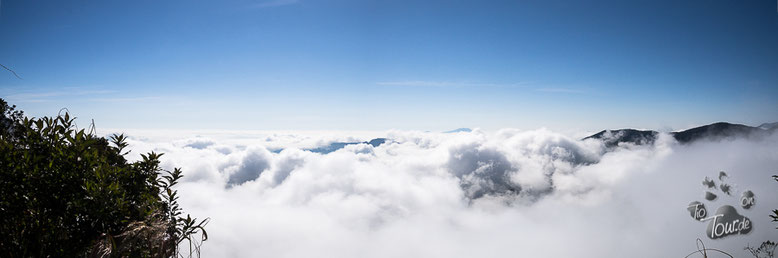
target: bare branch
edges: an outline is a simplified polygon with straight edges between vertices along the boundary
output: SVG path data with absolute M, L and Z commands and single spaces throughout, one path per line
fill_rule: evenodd
M 19 79 L 22 79 L 16 72 L 9 68 L 1 64 L 0 63 L 0 67 L 1 67 L 11 72 L 12 74 L 13 72 L 13 75 Z

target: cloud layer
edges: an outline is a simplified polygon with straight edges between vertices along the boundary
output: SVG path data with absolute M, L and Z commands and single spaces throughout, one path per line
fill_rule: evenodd
M 448 134 L 400 131 L 358 135 L 347 133 L 215 133 L 194 135 L 141 132 L 131 133 L 132 156 L 151 151 L 164 152 L 163 167 L 182 167 L 185 177 L 179 188 L 185 210 L 199 217 L 212 217 L 208 229 L 211 239 L 202 247 L 206 257 L 481 257 L 508 256 L 533 257 L 683 257 L 696 250 L 695 239 L 701 237 L 707 246 L 726 250 L 737 257 L 747 255 L 743 249 L 748 244 L 755 246 L 766 240 L 778 241 L 778 232 L 767 218 L 770 208 L 777 208 L 778 183 L 771 180 L 770 175 L 778 173 L 778 139 L 775 135 L 759 142 L 743 140 L 707 141 L 682 146 L 666 135 L 660 135 L 654 145 L 623 145 L 611 150 L 597 140 L 582 141 L 546 130 L 522 131 L 508 129 L 490 133 L 478 130 Z M 687 205 L 693 201 L 704 201 L 705 186 L 699 183 L 705 178 L 718 175 L 719 170 L 731 175 L 733 196 L 750 189 L 758 200 L 753 208 L 742 212 L 753 220 L 755 230 L 746 235 L 714 240 L 705 237 L 705 226 L 688 217 Z M 327 155 L 303 150 L 324 146 L 335 141 L 364 142 L 370 137 L 385 137 L 392 140 L 376 147 L 368 144 L 352 144 Z M 737 197 L 720 196 L 710 209 L 726 204 L 737 206 Z

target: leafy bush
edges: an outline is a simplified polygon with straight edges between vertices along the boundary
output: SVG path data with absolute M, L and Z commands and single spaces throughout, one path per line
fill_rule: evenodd
M 774 209 L 776 210 L 773 210 L 773 214 L 769 216 L 771 217 L 773 222 L 778 222 L 778 209 Z M 778 180 L 778 175 L 774 175 L 773 177 L 777 182 Z
M 201 239 L 194 242 L 195 250 L 190 250 L 188 254 L 199 253 L 199 244 L 208 239 L 204 229 L 207 219 L 199 222 L 188 215 L 184 217 L 178 203 L 177 192 L 171 189 L 182 176 L 181 170 L 165 171 L 160 168 L 159 154 L 153 152 L 142 156 L 141 161 L 129 162 L 125 159 L 127 144 L 123 135 L 114 135 L 108 139 L 75 128 L 72 117 L 66 112 L 55 117 L 28 118 L 0 98 L 0 219 L 0 257 L 125 257 L 178 257 L 183 255 L 178 247 L 186 239 L 192 247 L 193 236 L 201 232 Z

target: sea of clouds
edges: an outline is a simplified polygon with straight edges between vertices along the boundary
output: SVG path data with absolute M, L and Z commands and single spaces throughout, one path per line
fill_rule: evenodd
M 207 227 L 210 239 L 201 247 L 204 257 L 650 257 L 682 257 L 697 250 L 696 239 L 701 238 L 707 247 L 725 250 L 737 257 L 750 257 L 744 246 L 757 246 L 766 240 L 778 241 L 778 223 L 770 222 L 770 210 L 778 207 L 778 183 L 770 177 L 778 172 L 778 134 L 759 140 L 732 139 L 719 141 L 700 141 L 687 145 L 680 145 L 668 135 L 661 135 L 654 145 L 623 145 L 610 151 L 598 140 L 583 140 L 543 129 L 528 131 L 507 129 L 494 132 L 476 130 L 471 132 L 441 133 L 407 131 L 355 132 L 121 131 L 130 136 L 131 161 L 148 151 L 162 152 L 162 166 L 168 169 L 182 167 L 185 177 L 178 187 L 183 208 L 195 217 L 212 219 Z M 753 220 L 754 228 L 749 234 L 712 240 L 704 234 L 707 223 L 693 220 L 687 210 L 689 202 L 702 200 L 706 188 L 701 183 L 705 177 L 715 178 L 720 171 L 727 171 L 734 194 L 706 204 L 711 213 L 722 204 L 737 205 L 741 191 L 753 190 L 757 201 L 753 208 L 740 212 Z M 377 147 L 366 144 L 353 144 L 325 155 L 305 150 L 337 142 L 361 142 L 384 136 L 388 142 Z

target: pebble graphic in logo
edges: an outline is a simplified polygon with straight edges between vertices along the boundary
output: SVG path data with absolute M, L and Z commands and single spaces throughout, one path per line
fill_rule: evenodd
M 711 239 L 715 239 L 731 235 L 740 234 L 746 234 L 750 232 L 752 228 L 752 224 L 750 219 L 744 216 L 740 215 L 734 207 L 729 205 L 724 205 L 719 207 L 715 215 L 702 220 L 708 220 L 712 221 L 708 225 L 706 233 Z
M 689 204 L 688 209 L 693 219 L 698 220 L 702 220 L 706 218 L 707 216 L 707 211 L 704 205 L 704 204 L 701 203 L 697 201 L 694 201 Z
M 750 209 L 754 204 L 755 206 L 755 200 L 753 192 L 749 190 L 744 192 L 743 193 L 741 197 L 741 207 L 744 209 Z
M 755 194 L 749 190 L 743 191 L 738 198 L 733 196 L 733 192 L 737 193 L 736 187 L 724 180 L 730 180 L 728 175 L 723 171 L 718 174 L 718 183 L 706 176 L 701 183 L 706 187 L 703 195 L 704 201 L 692 201 L 687 208 L 691 217 L 697 221 L 708 222 L 706 234 L 710 239 L 717 239 L 733 235 L 748 234 L 753 228 L 752 221 L 747 217 L 739 212 L 736 207 L 736 205 L 747 211 L 756 204 Z M 724 204 L 718 207 L 714 213 L 711 215 L 703 202 L 708 202 L 712 207 L 713 202 L 728 202 L 735 205 Z

